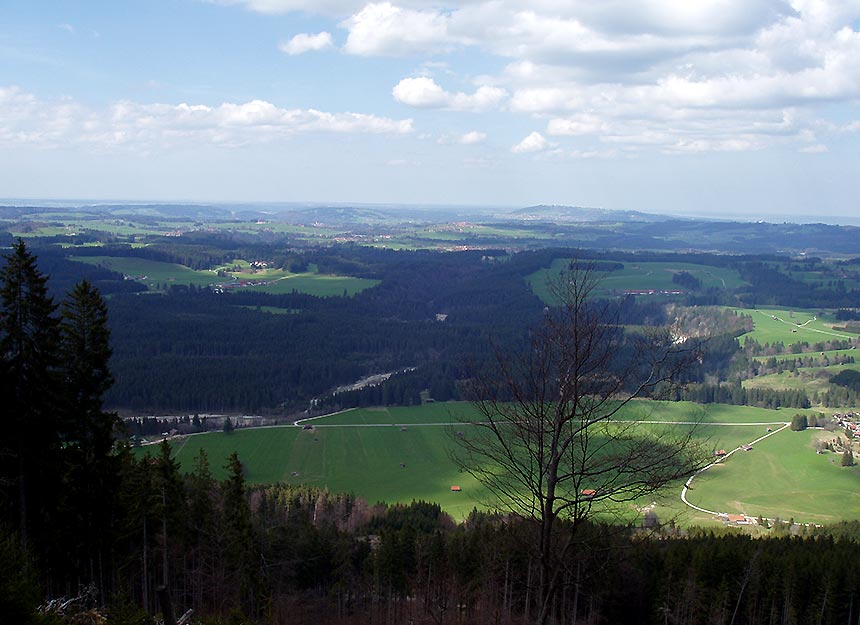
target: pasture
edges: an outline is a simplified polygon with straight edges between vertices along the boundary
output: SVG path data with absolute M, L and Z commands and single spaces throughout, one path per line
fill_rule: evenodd
M 753 451 L 736 453 L 722 465 L 716 466 L 697 477 L 687 498 L 693 503 L 707 509 L 787 520 L 791 518 L 803 522 L 824 523 L 847 519 L 860 519 L 860 491 L 857 487 L 860 476 L 860 467 L 840 467 L 841 456 L 830 452 L 818 455 L 812 447 L 813 440 L 822 435 L 821 431 L 809 429 L 798 433 L 787 429 L 755 445 Z
M 247 272 L 248 262 L 237 261 L 228 267 L 237 266 L 244 271 L 232 272 L 226 271 L 227 266 L 211 270 L 193 270 L 182 265 L 131 257 L 89 256 L 74 256 L 75 261 L 96 265 L 121 273 L 147 285 L 150 290 L 161 290 L 174 284 L 183 285 L 205 286 L 218 284 L 231 285 L 236 289 L 272 293 L 290 293 L 294 291 L 322 297 L 347 295 L 351 296 L 379 283 L 375 280 L 345 276 L 318 274 L 312 266 L 308 272 L 297 274 L 277 269 L 269 269 L 253 273 Z M 227 276 L 217 276 L 217 269 L 223 269 Z
M 468 437 L 469 429 L 459 421 L 479 416 L 469 403 L 431 403 L 416 407 L 355 409 L 307 421 L 314 429 L 306 430 L 293 426 L 239 430 L 229 435 L 218 432 L 184 437 L 173 442 L 177 459 L 187 471 L 200 448 L 206 449 L 217 476 L 224 477 L 223 466 L 229 454 L 235 450 L 246 467 L 249 483 L 281 482 L 319 486 L 334 491 L 352 492 L 370 501 L 403 502 L 421 499 L 437 502 L 456 518 L 463 519 L 474 506 L 483 507 L 487 501 L 481 487 L 468 474 L 460 472 L 449 454 L 455 447 L 458 430 Z M 748 513 L 810 521 L 819 519 L 860 518 L 860 499 L 846 506 L 841 504 L 847 483 L 844 475 L 857 475 L 817 456 L 809 445 L 811 434 L 800 434 L 785 430 L 757 444 L 752 452 L 738 452 L 723 465 L 698 476 L 690 498 L 693 503 L 718 511 L 737 511 L 740 502 Z M 767 428 L 777 429 L 796 412 L 737 406 L 636 401 L 619 413 L 620 419 L 657 422 L 698 422 L 696 434 L 710 448 L 733 449 L 765 434 Z M 692 511 L 679 500 L 681 484 L 667 492 L 656 508 L 661 518 L 679 516 L 685 523 L 710 521 L 709 516 Z M 659 430 L 676 426 L 655 423 L 640 426 Z M 450 492 L 451 485 L 461 486 L 461 492 Z M 683 431 L 692 426 L 677 426 Z
M 743 381 L 744 388 L 762 388 L 774 390 L 804 390 L 811 399 L 814 392 L 823 393 L 840 388 L 829 382 L 830 378 L 845 370 L 851 370 L 860 371 L 860 363 L 847 363 L 827 366 L 809 367 L 798 367 L 796 372 L 788 371 L 758 376 Z M 856 408 L 853 406 L 843 406 L 842 408 Z M 830 407 L 830 412 L 836 409 Z
M 699 280 L 703 289 L 713 287 L 726 289 L 735 288 L 746 284 L 735 270 L 719 267 L 691 263 L 647 262 L 636 263 L 624 261 L 622 270 L 594 272 L 597 285 L 592 297 L 610 297 L 623 295 L 625 291 L 647 290 L 664 291 L 687 291 L 688 289 L 673 282 L 673 275 L 682 272 L 687 272 Z M 550 280 L 568 267 L 570 259 L 555 259 L 549 268 L 540 270 L 526 277 L 533 291 L 547 303 L 551 302 L 547 285 Z
M 779 362 L 792 361 L 808 357 L 816 359 L 821 359 L 825 357 L 831 360 L 846 356 L 850 356 L 860 360 L 860 352 L 853 348 L 848 349 L 828 350 L 823 352 L 815 351 L 808 351 L 797 353 L 788 353 L 771 356 L 757 356 L 753 359 L 762 362 L 766 361 L 772 358 Z
M 206 272 L 196 271 L 182 265 L 131 257 L 91 256 L 74 256 L 73 261 L 100 266 L 132 278 L 146 285 L 151 290 L 156 290 L 162 286 L 168 286 L 174 284 L 205 286 L 214 282 L 216 275 L 212 272 Z
M 743 335 L 741 341 L 754 340 L 761 344 L 768 343 L 772 344 L 778 342 L 787 345 L 804 342 L 812 344 L 836 339 L 845 340 L 853 340 L 857 336 L 849 333 L 833 330 L 830 326 L 831 321 L 821 318 L 817 312 L 777 309 L 734 309 L 736 313 L 746 315 L 752 318 L 754 325 L 753 331 Z

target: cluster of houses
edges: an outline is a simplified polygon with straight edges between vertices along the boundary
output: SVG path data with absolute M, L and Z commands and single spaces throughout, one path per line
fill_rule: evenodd
M 686 293 L 686 291 L 680 290 L 667 290 L 645 289 L 637 289 L 633 290 L 624 290 L 622 295 L 653 295 L 657 294 L 662 295 L 682 295 Z
M 860 436 L 860 412 L 856 411 L 845 413 L 836 413 L 832 415 L 834 420 L 838 426 L 843 428 L 847 434 L 849 433 L 854 436 Z

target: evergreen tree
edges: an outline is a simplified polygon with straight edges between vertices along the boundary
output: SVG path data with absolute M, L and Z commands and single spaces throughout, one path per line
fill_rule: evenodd
M 843 453 L 842 457 L 841 466 L 846 467 L 854 466 L 855 463 L 853 453 L 851 449 L 846 448 Z
M 23 241 L 19 239 L 8 256 L 0 275 L 0 383 L 7 417 L 0 432 L 0 485 L 3 491 L 2 501 L 10 520 L 17 525 L 25 544 L 31 535 L 34 543 L 45 544 L 39 537 L 49 538 L 51 525 L 57 521 L 55 504 L 58 482 L 57 452 L 59 447 L 55 417 L 53 395 L 58 335 L 54 304 L 47 291 L 47 278 L 38 270 L 35 256 L 28 251 Z
M 808 419 L 806 415 L 800 414 L 795 414 L 791 422 L 790 429 L 794 431 L 801 431 L 807 429 L 808 425 Z
M 118 421 L 116 414 L 103 411 L 102 398 L 114 380 L 107 365 L 111 355 L 106 306 L 98 291 L 86 280 L 75 287 L 63 303 L 60 324 L 60 372 L 61 380 L 60 435 L 64 442 L 63 457 L 65 466 L 63 496 L 64 527 L 70 538 L 68 544 L 77 546 L 77 553 L 70 564 L 85 578 L 103 587 L 102 563 L 110 532 L 111 513 L 118 488 L 116 459 L 112 454 L 114 430 Z
M 236 452 L 232 452 L 225 467 L 228 472 L 228 478 L 221 484 L 226 535 L 226 560 L 229 570 L 233 572 L 235 577 L 231 585 L 239 591 L 236 604 L 244 608 L 245 612 L 253 614 L 261 609 L 260 582 L 258 575 L 259 567 L 258 551 L 254 535 L 251 510 L 246 494 L 244 470 Z

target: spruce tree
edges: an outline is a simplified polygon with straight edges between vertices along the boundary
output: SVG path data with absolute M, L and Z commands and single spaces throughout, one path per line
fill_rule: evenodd
M 63 302 L 60 326 L 60 376 L 61 380 L 60 435 L 63 440 L 63 452 L 65 484 L 63 490 L 63 511 L 67 522 L 64 526 L 69 535 L 68 544 L 78 547 L 71 563 L 86 578 L 93 574 L 89 581 L 104 585 L 101 568 L 110 533 L 109 523 L 117 489 L 117 459 L 112 453 L 114 433 L 118 420 L 117 415 L 103 410 L 103 395 L 114 381 L 107 365 L 111 355 L 106 304 L 95 287 L 85 280 L 78 284 Z
M 243 609 L 246 614 L 255 614 L 262 606 L 258 568 L 259 556 L 253 528 L 251 511 L 246 492 L 243 466 L 239 460 L 237 453 L 232 452 L 225 467 L 228 473 L 227 479 L 221 485 L 226 536 L 226 563 L 234 576 L 232 585 L 238 592 L 237 602 Z
M 8 519 L 18 527 L 25 542 L 32 533 L 33 542 L 38 543 L 41 535 L 48 538 L 52 524 L 59 521 L 56 517 L 56 500 L 59 470 L 57 463 L 59 444 L 55 419 L 54 387 L 58 333 L 56 307 L 48 294 L 47 279 L 38 269 L 35 256 L 30 253 L 23 241 L 19 239 L 14 245 L 0 274 L 0 383 L 4 400 L 6 418 L 0 431 L 0 487 Z

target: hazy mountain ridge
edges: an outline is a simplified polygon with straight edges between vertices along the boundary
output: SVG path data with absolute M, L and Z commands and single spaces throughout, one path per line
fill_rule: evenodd
M 666 221 L 674 218 L 669 216 L 642 212 L 634 210 L 621 210 L 587 207 L 559 205 L 536 205 L 512 211 L 509 215 L 518 219 L 566 222 L 653 222 Z

